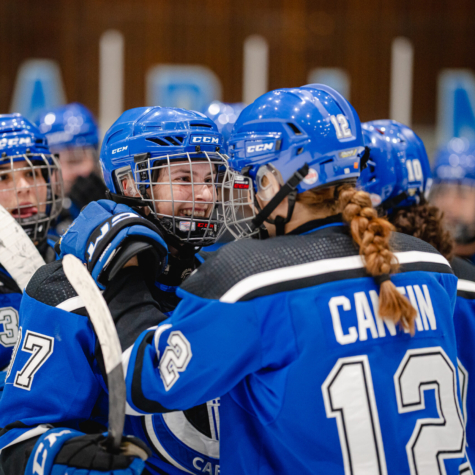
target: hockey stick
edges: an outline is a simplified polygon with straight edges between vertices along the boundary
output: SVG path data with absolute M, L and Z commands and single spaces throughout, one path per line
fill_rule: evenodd
M 0 205 L 0 262 L 23 292 L 30 279 L 37 269 L 45 264 L 43 259 L 37 248 L 21 226 L 5 208 Z
M 105 442 L 106 448 L 113 453 L 119 453 L 125 420 L 126 396 L 126 389 L 122 361 L 122 350 L 116 328 L 108 307 L 98 287 L 81 261 L 73 255 L 66 255 L 63 259 L 62 263 L 64 271 L 70 283 L 85 305 L 92 323 L 102 351 L 107 378 L 109 394 L 109 421 L 108 436 Z

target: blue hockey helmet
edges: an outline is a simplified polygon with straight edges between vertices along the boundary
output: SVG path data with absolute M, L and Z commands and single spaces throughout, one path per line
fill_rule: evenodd
M 201 113 L 177 108 L 163 108 L 158 106 L 137 108 L 125 111 L 106 133 L 101 147 L 100 160 L 106 185 L 116 200 L 121 196 L 140 196 L 141 205 L 147 205 L 155 216 L 160 227 L 183 243 L 190 243 L 198 246 L 212 244 L 223 231 L 217 209 L 218 189 L 219 185 L 217 176 L 222 167 L 226 167 L 226 160 L 222 153 L 223 139 L 214 122 Z M 175 171 L 184 167 L 188 169 L 186 181 L 182 176 L 180 186 L 185 186 L 190 192 L 186 199 L 180 197 L 176 187 L 176 180 L 172 178 Z M 194 175 L 198 165 L 207 176 L 206 182 Z M 207 193 L 207 199 L 200 198 L 196 195 L 204 189 Z M 160 196 L 159 189 L 171 195 Z M 154 185 L 165 185 L 157 190 Z
M 60 212 L 63 195 L 63 191 L 60 167 L 57 160 L 49 151 L 46 138 L 35 125 L 18 113 L 0 115 L 0 203 L 16 219 L 34 242 L 42 241 L 46 235 L 52 220 L 56 218 Z
M 429 199 L 444 212 L 445 220 L 452 233 L 455 240 L 458 244 L 467 244 L 475 241 L 475 143 L 465 138 L 454 137 L 437 151 L 435 158 L 434 171 L 434 185 Z
M 225 146 L 226 146 L 234 126 L 240 114 L 247 105 L 243 103 L 225 103 L 218 101 L 214 101 L 202 112 L 209 118 L 214 121 L 223 137 Z
M 99 140 L 98 135 L 98 128 L 95 120 L 92 114 L 84 105 L 77 103 L 73 103 L 52 109 L 45 110 L 41 113 L 37 121 L 38 126 L 41 132 L 46 135 L 49 147 L 55 152 L 65 148 L 84 147 L 88 147 L 97 148 Z
M 422 140 L 408 127 L 396 121 L 390 120 L 376 120 L 362 124 L 363 134 L 366 146 L 370 149 L 369 160 L 359 179 L 359 187 L 370 194 L 373 205 L 389 210 L 398 207 L 404 207 L 418 204 L 421 198 L 426 196 L 430 189 L 432 182 L 429 160 Z
M 356 182 L 360 172 L 360 162 L 365 150 L 359 117 L 349 102 L 340 94 L 329 86 L 318 84 L 311 84 L 300 88 L 280 89 L 264 94 L 243 110 L 236 123 L 229 142 L 230 168 L 251 178 L 256 192 L 263 201 L 270 201 L 268 181 L 265 176 L 275 176 L 283 190 L 281 200 L 289 195 L 289 215 L 275 223 L 277 227 L 277 234 L 281 234 L 285 224 L 290 219 L 296 194 L 312 189 L 349 182 Z M 251 233 L 265 220 L 272 223 L 268 217 L 278 204 L 274 198 L 271 211 L 267 206 L 252 220 Z M 238 232 L 238 238 L 247 234 L 241 227 Z

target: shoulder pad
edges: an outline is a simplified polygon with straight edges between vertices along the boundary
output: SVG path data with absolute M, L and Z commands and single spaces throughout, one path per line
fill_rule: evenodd
M 63 270 L 62 261 L 60 260 L 45 265 L 38 269 L 29 282 L 25 291 L 29 296 L 47 305 L 55 307 L 61 303 L 73 297 L 77 297 L 77 294 L 68 280 Z

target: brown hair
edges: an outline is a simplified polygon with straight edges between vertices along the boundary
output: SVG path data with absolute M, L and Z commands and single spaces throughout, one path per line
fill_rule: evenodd
M 388 220 L 394 225 L 397 231 L 406 234 L 416 237 L 434 246 L 449 262 L 453 256 L 453 251 L 454 243 L 449 231 L 444 229 L 443 220 L 443 214 L 437 207 L 430 205 L 423 200 L 419 205 L 414 205 L 410 207 L 399 209 L 388 216 Z
M 315 207 L 328 210 L 331 215 L 341 211 L 344 220 L 349 224 L 353 240 L 359 247 L 359 252 L 365 264 L 366 270 L 372 277 L 397 272 L 399 265 L 396 258 L 390 248 L 389 241 L 391 233 L 395 228 L 384 218 L 378 217 L 377 211 L 373 208 L 369 194 L 362 191 L 357 191 L 352 185 L 343 185 L 338 188 L 338 200 L 334 198 L 335 187 L 319 190 L 310 190 L 297 195 L 297 201 L 310 208 Z M 407 298 L 402 295 L 389 279 L 380 284 L 379 309 L 380 317 L 398 323 L 413 334 L 416 311 Z

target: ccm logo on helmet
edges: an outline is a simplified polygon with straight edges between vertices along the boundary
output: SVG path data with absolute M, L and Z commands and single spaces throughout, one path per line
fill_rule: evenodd
M 114 154 L 124 151 L 128 149 L 128 146 L 123 146 L 125 147 L 122 147 L 112 150 L 112 152 L 110 153 Z
M 4 138 L 0 140 L 0 147 L 2 148 L 6 146 L 11 146 L 20 145 L 24 144 L 27 145 L 31 144 L 31 140 L 30 137 L 17 137 L 9 139 Z
M 215 144 L 219 144 L 219 139 L 218 137 L 208 136 L 192 136 L 191 143 L 196 143 Z
M 272 143 L 261 143 L 263 144 L 248 146 L 247 148 L 247 152 L 250 153 L 267 151 L 271 151 L 273 148 L 274 144 Z

